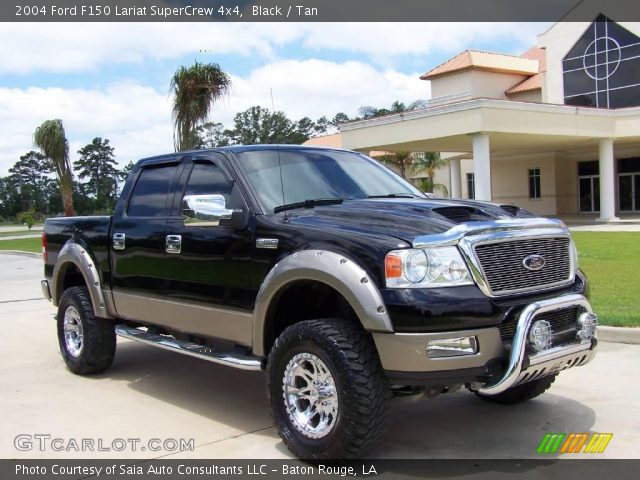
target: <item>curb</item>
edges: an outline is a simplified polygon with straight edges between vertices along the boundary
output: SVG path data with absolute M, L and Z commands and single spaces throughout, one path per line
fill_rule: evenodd
M 640 344 L 640 328 L 624 327 L 598 326 L 597 329 L 598 340 L 605 342 L 629 344 Z
M 0 250 L 0 254 L 6 254 L 24 256 L 36 258 L 41 258 L 42 254 L 41 253 L 12 250 Z
M 16 240 L 34 238 L 39 238 L 42 236 L 41 235 L 31 233 L 29 234 L 24 234 L 8 235 L 4 236 L 0 235 L 0 241 L 11 240 Z

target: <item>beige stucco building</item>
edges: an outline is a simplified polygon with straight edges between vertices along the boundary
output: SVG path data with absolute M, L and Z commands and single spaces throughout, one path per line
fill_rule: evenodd
M 437 182 L 448 184 L 451 197 L 474 198 L 515 204 L 539 214 L 552 215 L 592 214 L 604 221 L 615 220 L 622 212 L 640 212 L 640 23 L 616 22 L 595 12 L 592 23 L 558 23 L 539 35 L 537 45 L 519 56 L 469 50 L 432 69 L 420 78 L 431 83 L 432 98 L 425 109 L 350 123 L 340 126 L 340 137 L 331 139 L 343 147 L 364 151 L 438 151 L 450 159 L 450 166 L 438 173 Z

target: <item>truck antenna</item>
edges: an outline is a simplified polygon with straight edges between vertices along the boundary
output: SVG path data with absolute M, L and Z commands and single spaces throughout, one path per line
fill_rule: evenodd
M 281 163 L 279 139 L 276 139 L 276 149 L 277 153 L 281 184 L 282 201 L 282 205 L 286 205 L 285 196 L 283 177 L 282 167 Z M 270 86 L 270 92 L 272 107 L 272 115 L 275 115 L 275 107 L 273 95 L 273 90 Z M 284 214 L 285 222 L 287 219 L 287 213 L 285 209 Z

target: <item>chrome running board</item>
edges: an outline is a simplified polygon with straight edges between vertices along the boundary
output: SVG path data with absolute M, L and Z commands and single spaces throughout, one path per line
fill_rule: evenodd
M 191 356 L 212 362 L 244 370 L 262 370 L 263 359 L 259 357 L 248 355 L 235 354 L 228 352 L 219 352 L 210 347 L 178 340 L 173 337 L 151 333 L 135 328 L 130 327 L 124 324 L 119 324 L 115 326 L 115 331 L 118 336 L 135 341 Z

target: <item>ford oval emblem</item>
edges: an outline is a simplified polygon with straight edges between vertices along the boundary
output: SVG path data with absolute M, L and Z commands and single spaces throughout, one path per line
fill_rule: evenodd
M 546 262 L 545 258 L 541 255 L 537 254 L 527 255 L 523 260 L 523 266 L 527 269 L 531 271 L 537 271 L 543 268 Z

